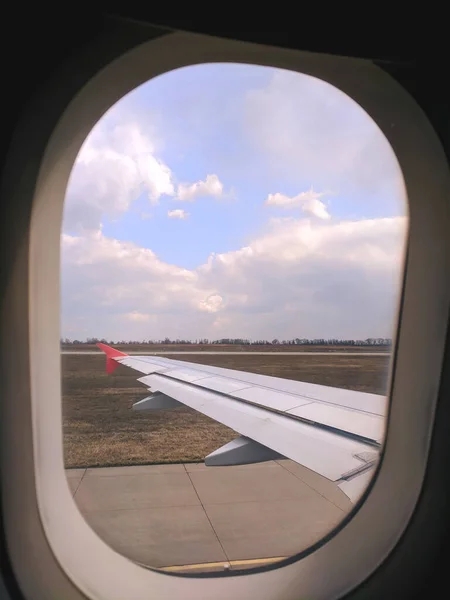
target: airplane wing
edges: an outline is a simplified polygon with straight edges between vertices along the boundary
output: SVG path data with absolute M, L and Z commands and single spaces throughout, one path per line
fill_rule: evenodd
M 352 501 L 356 501 L 367 485 L 378 459 L 384 433 L 387 400 L 385 396 L 313 384 L 154 356 L 128 355 L 104 344 L 98 343 L 98 347 L 106 354 L 107 372 L 112 373 L 120 362 L 144 375 L 137 380 L 145 385 L 152 394 L 132 406 L 134 410 L 163 409 L 186 405 L 222 423 L 238 432 L 241 436 L 205 457 L 205 465 L 218 466 L 245 464 L 286 457 L 335 482 Z

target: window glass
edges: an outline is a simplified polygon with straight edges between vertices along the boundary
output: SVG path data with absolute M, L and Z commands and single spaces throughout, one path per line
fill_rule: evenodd
M 64 446 L 68 483 L 81 513 L 94 530 L 117 551 L 142 564 L 186 573 L 259 567 L 307 549 L 336 527 L 354 505 L 371 476 L 383 440 L 388 376 L 399 301 L 408 216 L 404 179 L 391 146 L 372 119 L 347 95 L 319 79 L 279 69 L 239 64 L 204 64 L 171 71 L 142 85 L 113 106 L 95 126 L 79 152 L 67 189 L 61 237 L 61 334 Z M 108 358 L 117 368 L 108 373 L 98 341 L 130 355 L 129 367 Z M 160 371 L 145 383 L 137 381 L 147 373 L 136 369 L 138 354 Z M 148 397 L 147 410 L 131 410 L 134 404 Z M 204 458 L 236 439 L 224 452 Z M 214 366 L 234 372 L 215 372 Z

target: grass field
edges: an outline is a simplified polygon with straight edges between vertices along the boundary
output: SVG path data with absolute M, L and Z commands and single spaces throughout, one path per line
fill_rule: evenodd
M 148 395 L 146 388 L 137 382 L 138 373 L 120 365 L 113 375 L 106 375 L 103 355 L 62 355 L 63 427 L 65 459 L 66 467 L 83 467 L 202 461 L 207 454 L 236 437 L 236 432 L 188 408 L 139 413 L 130 410 L 132 404 Z M 387 373 L 390 358 L 385 356 L 316 356 L 309 356 L 229 356 L 219 355 L 189 356 L 189 361 L 321 384 L 381 394 L 386 394 Z M 182 354 L 171 358 L 184 360 Z

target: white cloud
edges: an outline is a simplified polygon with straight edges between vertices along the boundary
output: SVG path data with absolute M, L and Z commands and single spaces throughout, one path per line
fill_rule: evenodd
M 344 187 L 360 194 L 361 202 L 365 202 L 373 195 L 389 195 L 391 207 L 397 202 L 399 215 L 405 213 L 402 201 L 405 197 L 401 172 L 391 146 L 376 124 L 358 104 L 338 89 L 322 80 L 292 72 L 279 70 L 275 72 L 267 86 L 248 91 L 246 97 L 245 122 L 248 139 L 259 151 L 263 150 L 267 160 L 262 168 L 273 176 L 282 177 L 286 181 L 297 181 L 299 176 L 319 182 L 320 187 L 340 191 Z
M 339 222 L 294 218 L 273 220 L 263 235 L 254 238 L 247 246 L 235 251 L 211 255 L 206 263 L 193 270 L 184 269 L 164 262 L 152 251 L 129 243 L 107 238 L 99 231 L 82 237 L 62 235 L 63 336 L 76 337 L 73 326 L 79 323 L 82 337 L 90 335 L 115 339 L 177 337 L 187 338 L 210 337 L 288 338 L 297 337 L 351 337 L 392 336 L 400 288 L 401 261 L 407 221 L 404 217 L 392 218 Z
M 223 304 L 223 298 L 218 294 L 212 294 L 205 299 L 200 302 L 199 305 L 200 310 L 205 311 L 211 313 L 216 313 L 222 308 Z
M 97 230 L 105 216 L 116 218 L 127 211 L 131 205 L 142 193 L 146 193 L 150 204 L 156 204 L 162 195 L 171 196 L 175 193 L 171 169 L 155 155 L 155 149 L 149 136 L 133 121 L 121 122 L 117 118 L 113 120 L 106 116 L 98 122 L 86 140 L 78 156 L 72 172 L 66 194 L 63 227 L 65 231 Z
M 265 202 L 265 205 L 270 206 L 278 206 L 287 209 L 299 207 L 306 213 L 321 219 L 329 219 L 330 215 L 325 204 L 319 199 L 325 194 L 314 192 L 312 188 L 306 192 L 302 192 L 292 197 L 279 193 L 269 194 Z
M 167 215 L 169 218 L 176 219 L 186 220 L 189 216 L 189 213 L 188 213 L 182 209 L 176 209 L 172 210 L 168 210 Z
M 70 177 L 65 200 L 63 224 L 63 231 L 77 232 L 98 230 L 105 216 L 115 220 L 129 210 L 131 204 L 144 192 L 150 204 L 154 205 L 159 203 L 162 196 L 175 196 L 175 187 L 173 174 L 170 168 L 158 157 L 150 135 L 127 114 L 124 115 L 116 108 L 113 116 L 107 115 L 97 123 L 81 148 Z M 197 198 L 206 196 L 218 198 L 224 195 L 223 185 L 216 174 L 209 174 L 205 180 L 190 184 L 178 184 L 175 197 L 180 201 L 192 201 Z M 179 209 L 170 211 L 167 215 L 171 218 L 185 219 L 189 214 Z M 140 219 L 147 219 L 151 217 L 150 213 L 141 212 Z
M 208 174 L 204 181 L 200 180 L 192 184 L 180 184 L 178 185 L 176 198 L 181 201 L 192 201 L 200 197 L 221 197 L 223 194 L 223 185 L 216 174 Z

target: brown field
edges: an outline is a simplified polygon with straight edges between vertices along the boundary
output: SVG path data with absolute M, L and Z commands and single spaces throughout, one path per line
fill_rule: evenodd
M 182 353 L 187 351 L 194 352 L 210 351 L 225 352 L 238 352 L 242 351 L 249 352 L 343 352 L 383 352 L 390 351 L 390 347 L 382 346 L 328 346 L 288 345 L 242 345 L 232 344 L 228 345 L 224 344 L 148 344 L 114 344 L 114 347 L 124 352 L 165 352 L 169 351 Z M 95 344 L 81 344 L 77 345 L 73 344 L 62 344 L 60 348 L 64 351 L 99 351 Z
M 207 454 L 234 438 L 237 434 L 228 428 L 188 408 L 140 413 L 130 410 L 132 404 L 148 395 L 146 388 L 137 382 L 138 373 L 120 365 L 112 376 L 105 373 L 103 356 L 62 355 L 63 427 L 65 459 L 66 467 L 83 467 L 202 461 Z M 312 356 L 227 356 L 219 355 L 189 356 L 189 362 L 202 363 L 314 383 L 382 394 L 386 393 L 387 374 L 390 358 L 386 356 Z M 184 359 L 176 354 L 173 358 Z M 79 349 L 89 349 L 84 345 Z

